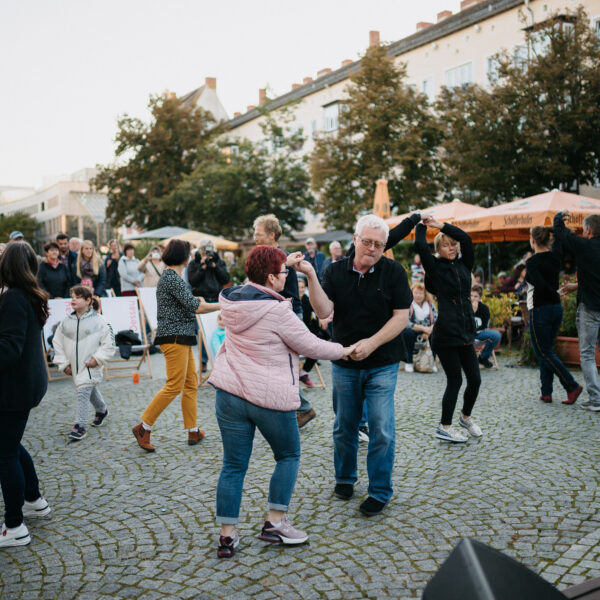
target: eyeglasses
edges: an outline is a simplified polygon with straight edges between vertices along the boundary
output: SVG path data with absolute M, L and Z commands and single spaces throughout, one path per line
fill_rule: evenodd
M 365 239 L 364 239 L 358 235 L 357 236 L 359 240 L 360 240 L 361 244 L 367 248 L 371 248 L 372 247 L 378 250 L 380 250 L 384 248 L 386 244 L 383 242 L 376 241 Z
M 283 270 L 276 274 L 287 274 L 289 272 L 289 268 L 287 266 L 283 268 L 285 269 Z

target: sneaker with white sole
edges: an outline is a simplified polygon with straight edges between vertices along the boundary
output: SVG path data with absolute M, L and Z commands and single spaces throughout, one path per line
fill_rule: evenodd
M 437 373 L 438 371 L 438 367 L 434 364 L 433 368 L 432 366 L 432 371 L 433 373 Z
M 584 407 L 588 410 L 594 412 L 596 412 L 600 411 L 600 404 L 592 403 L 589 404 L 591 405 Z
M 366 426 L 360 426 L 359 428 L 358 437 L 359 443 L 367 443 L 369 442 L 368 427 Z
M 31 541 L 30 535 L 28 529 L 23 522 L 21 525 L 15 528 L 7 528 L 3 523 L 0 535 L 0 548 L 6 547 L 23 546 L 29 544 Z
M 265 521 L 264 525 L 261 532 L 258 537 L 264 541 L 275 543 L 281 543 L 291 545 L 305 543 L 308 539 L 308 535 L 304 531 L 294 528 L 284 515 L 280 524 L 275 526 L 269 521 Z
M 48 503 L 42 495 L 38 499 L 32 502 L 25 501 L 23 505 L 22 512 L 24 517 L 42 517 L 47 515 L 52 511 Z
M 405 368 L 405 372 L 409 372 L 410 373 L 414 372 L 414 365 L 411 363 L 406 363 Z
M 463 443 L 467 442 L 468 438 L 453 428 L 452 426 L 445 430 L 440 424 L 436 431 L 435 437 L 441 440 L 451 442 L 459 443 Z
M 480 427 L 474 421 L 471 417 L 463 418 L 462 415 L 459 418 L 459 424 L 467 430 L 471 436 L 476 437 L 482 437 L 482 431 Z

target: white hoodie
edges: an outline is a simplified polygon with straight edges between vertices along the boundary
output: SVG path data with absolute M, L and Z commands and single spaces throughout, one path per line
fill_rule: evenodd
M 53 340 L 53 345 L 55 352 L 54 361 L 62 371 L 70 364 L 73 374 L 73 379 L 76 387 L 94 386 L 102 381 L 106 362 L 113 357 L 116 350 L 112 328 L 100 314 L 91 308 L 79 318 L 74 311 L 63 320 L 57 328 Z M 98 367 L 90 368 L 85 365 L 93 357 L 98 363 Z

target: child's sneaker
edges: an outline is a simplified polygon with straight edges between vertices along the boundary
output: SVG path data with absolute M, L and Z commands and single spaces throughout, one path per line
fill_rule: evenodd
M 92 423 L 93 426 L 98 427 L 102 426 L 104 420 L 109 416 L 109 412 L 108 407 L 105 412 L 97 412 L 95 413 L 95 417 Z
M 52 511 L 48 503 L 42 495 L 38 499 L 32 502 L 25 501 L 23 505 L 22 512 L 24 517 L 40 517 L 48 515 Z
M 20 526 L 13 528 L 7 528 L 3 523 L 0 535 L 0 548 L 6 547 L 21 546 L 29 544 L 31 541 L 30 535 L 28 529 L 23 522 Z
M 87 433 L 84 427 L 83 427 L 78 424 L 74 424 L 73 428 L 69 434 L 68 433 L 68 437 L 74 440 L 78 441 L 84 438 L 87 434 Z

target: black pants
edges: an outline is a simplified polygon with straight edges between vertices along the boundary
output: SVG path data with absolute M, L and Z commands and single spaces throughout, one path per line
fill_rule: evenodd
M 32 502 L 40 498 L 39 483 L 33 461 L 26 449 L 22 446 L 21 441 L 28 420 L 29 410 L 14 412 L 0 412 L 0 481 L 5 507 L 5 523 L 7 528 L 19 527 L 23 522 L 22 508 L 24 500 Z
M 479 366 L 473 344 L 459 347 L 435 347 L 447 379 L 447 383 L 442 402 L 442 412 L 441 425 L 451 425 L 459 391 L 462 383 L 462 377 L 461 370 L 464 371 L 467 380 L 462 411 L 465 416 L 470 416 L 477 397 L 481 381 Z

